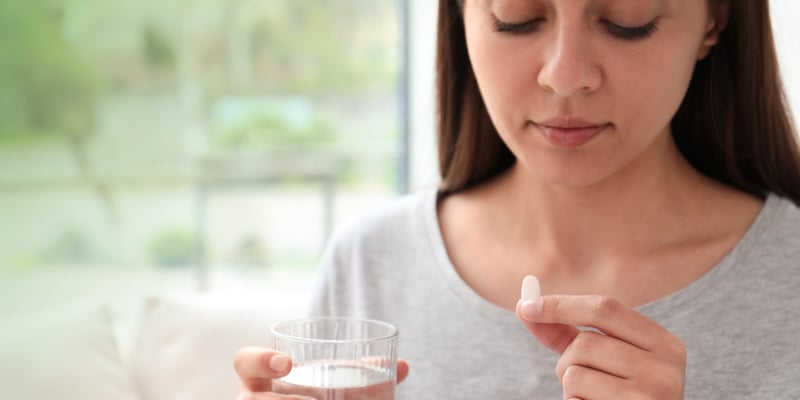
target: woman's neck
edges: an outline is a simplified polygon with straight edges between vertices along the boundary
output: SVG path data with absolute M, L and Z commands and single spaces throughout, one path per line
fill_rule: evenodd
M 643 249 L 684 234 L 684 222 L 702 214 L 711 193 L 720 190 L 720 186 L 699 174 L 678 154 L 674 154 L 656 162 L 645 160 L 598 183 L 580 187 L 561 186 L 543 182 L 517 164 L 494 182 L 487 185 L 486 199 L 497 208 L 498 217 L 506 219 L 501 226 L 511 228 L 507 233 L 529 239 L 543 250 L 574 255 L 576 246 L 582 249 L 581 253 L 594 258 L 612 252 L 629 252 L 639 247 Z
M 675 162 L 661 162 L 655 167 L 639 165 L 603 182 L 579 188 L 546 184 L 533 177 L 519 164 L 500 176 L 480 186 L 447 198 L 440 206 L 440 223 L 451 260 L 466 282 L 487 299 L 506 308 L 513 308 L 515 287 L 524 274 L 535 274 L 541 278 L 544 292 L 569 294 L 592 293 L 613 296 L 633 306 L 670 293 L 695 280 L 720 260 L 738 242 L 761 208 L 758 200 L 722 185 L 697 172 L 677 153 Z

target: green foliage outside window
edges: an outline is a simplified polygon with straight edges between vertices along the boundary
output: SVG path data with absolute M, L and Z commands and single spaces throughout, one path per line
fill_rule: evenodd
M 370 0 L 0 0 L 0 221 L 24 213 L 34 215 L 31 219 L 16 218 L 0 232 L 0 268 L 11 266 L 130 263 L 153 261 L 157 265 L 189 265 L 196 259 L 195 236 L 168 230 L 169 226 L 194 226 L 193 196 L 206 159 L 242 160 L 248 157 L 280 164 L 280 174 L 310 164 L 336 177 L 337 190 L 363 182 L 383 190 L 392 190 L 398 134 L 396 88 L 400 71 L 396 3 Z M 282 263 L 290 252 L 313 260 L 317 244 L 284 246 L 272 239 L 285 236 L 259 231 L 262 242 L 241 239 L 236 251 L 241 264 Z M 291 177 L 269 181 L 274 186 L 293 182 Z
M 100 86 L 101 80 L 97 72 L 80 51 L 66 41 L 61 33 L 62 4 L 56 1 L 3 0 L 0 4 L 0 77 L 0 140 L 19 140 L 21 136 L 61 135 L 80 140 L 90 132 L 93 116 L 93 108 Z

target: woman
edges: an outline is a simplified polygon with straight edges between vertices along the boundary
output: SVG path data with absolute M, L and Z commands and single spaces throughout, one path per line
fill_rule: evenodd
M 401 380 L 411 364 L 416 371 L 398 390 L 399 398 L 585 399 L 794 398 L 800 396 L 799 312 L 795 299 L 800 282 L 800 154 L 782 95 L 766 1 L 734 0 L 441 0 L 439 12 L 438 85 L 441 189 L 410 196 L 338 232 L 325 255 L 314 313 L 364 316 L 393 322 L 401 330 Z M 238 353 L 235 366 L 244 384 L 243 396 L 283 399 L 267 392 L 270 379 L 286 373 L 289 359 L 268 350 L 250 348 Z M 518 301 L 520 281 L 531 273 L 542 282 L 543 296 L 524 302 Z

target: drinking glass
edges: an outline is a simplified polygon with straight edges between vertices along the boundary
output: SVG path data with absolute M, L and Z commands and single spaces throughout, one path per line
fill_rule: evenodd
M 273 382 L 272 392 L 284 394 L 293 394 L 313 397 L 319 400 L 393 400 L 395 390 L 398 331 L 394 326 L 380 321 L 350 318 L 314 318 L 277 323 L 271 327 L 274 349 L 291 356 L 293 364 L 291 372 L 286 376 Z

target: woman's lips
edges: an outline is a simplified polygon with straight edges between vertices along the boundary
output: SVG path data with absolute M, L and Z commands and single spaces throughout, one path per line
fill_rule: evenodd
M 555 123 L 533 123 L 539 131 L 551 144 L 558 147 L 575 148 L 582 146 L 590 141 L 612 124 L 588 124 L 573 122 L 571 124 Z

